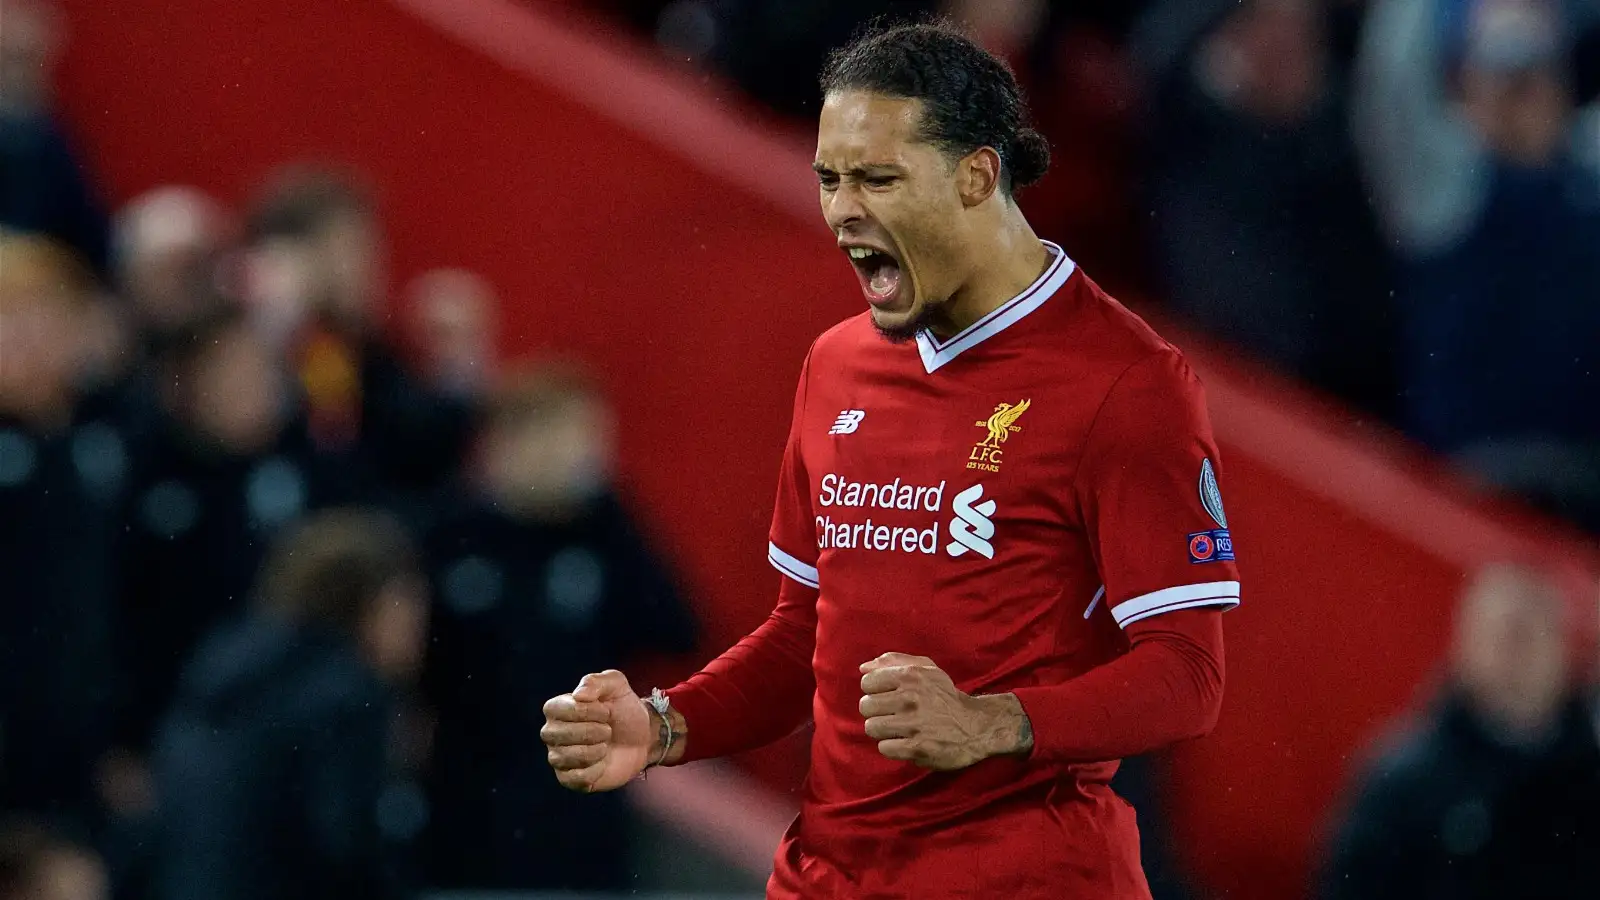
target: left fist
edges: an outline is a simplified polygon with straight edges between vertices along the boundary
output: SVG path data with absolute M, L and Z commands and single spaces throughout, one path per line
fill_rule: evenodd
M 1020 752 L 1027 718 L 1013 695 L 974 696 L 961 692 L 950 677 L 929 658 L 889 652 L 863 665 L 861 713 L 865 719 L 865 734 L 878 741 L 880 753 L 890 759 L 908 761 L 933 770 L 960 770 L 989 757 Z

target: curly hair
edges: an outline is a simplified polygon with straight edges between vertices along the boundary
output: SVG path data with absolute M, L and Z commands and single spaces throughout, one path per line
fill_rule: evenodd
M 874 24 L 851 42 L 831 54 L 820 76 L 823 95 L 854 89 L 923 102 L 922 138 L 958 158 L 988 145 L 1002 158 L 1000 188 L 1008 194 L 1042 179 L 1049 167 L 1050 153 L 1047 139 L 1029 125 L 1028 110 L 1011 69 L 948 21 L 935 21 L 887 26 Z

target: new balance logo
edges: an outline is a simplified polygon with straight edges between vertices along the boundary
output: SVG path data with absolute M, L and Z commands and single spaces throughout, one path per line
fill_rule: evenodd
M 858 409 L 841 411 L 828 433 L 834 435 L 852 434 L 857 431 L 865 415 L 865 411 Z
M 970 551 L 975 552 L 988 559 L 993 559 L 995 550 L 989 539 L 995 535 L 995 526 L 992 518 L 996 510 L 996 502 L 992 499 L 976 504 L 983 497 L 983 485 L 977 484 L 955 495 L 953 499 L 953 509 L 955 516 L 948 525 L 950 541 L 945 550 L 952 556 L 959 557 Z

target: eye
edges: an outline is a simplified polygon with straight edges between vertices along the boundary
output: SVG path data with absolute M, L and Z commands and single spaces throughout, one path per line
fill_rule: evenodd
M 818 173 L 819 185 L 825 190 L 835 190 L 839 182 L 839 178 L 837 174 L 829 172 Z
M 892 175 L 880 175 L 878 176 L 870 176 L 863 179 L 866 185 L 873 188 L 883 188 L 892 185 L 899 177 Z

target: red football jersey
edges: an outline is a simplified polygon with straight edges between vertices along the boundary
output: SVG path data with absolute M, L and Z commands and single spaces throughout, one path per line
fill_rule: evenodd
M 1132 810 L 1106 787 L 1116 762 L 989 759 L 960 772 L 940 773 L 883 757 L 863 729 L 859 665 L 889 651 L 929 656 L 968 694 L 1016 693 L 1027 709 L 1029 688 L 1062 684 L 1127 652 L 1122 626 L 1173 610 L 1237 605 L 1240 587 L 1215 470 L 1218 458 L 1200 385 L 1180 353 L 1087 278 L 1053 243 L 1051 265 L 1030 288 L 948 341 L 918 333 L 914 342 L 890 343 L 876 333 L 866 313 L 840 324 L 815 341 L 802 370 L 770 537 L 769 558 L 786 576 L 816 589 L 814 739 L 802 813 L 779 852 L 772 896 L 1146 897 Z

